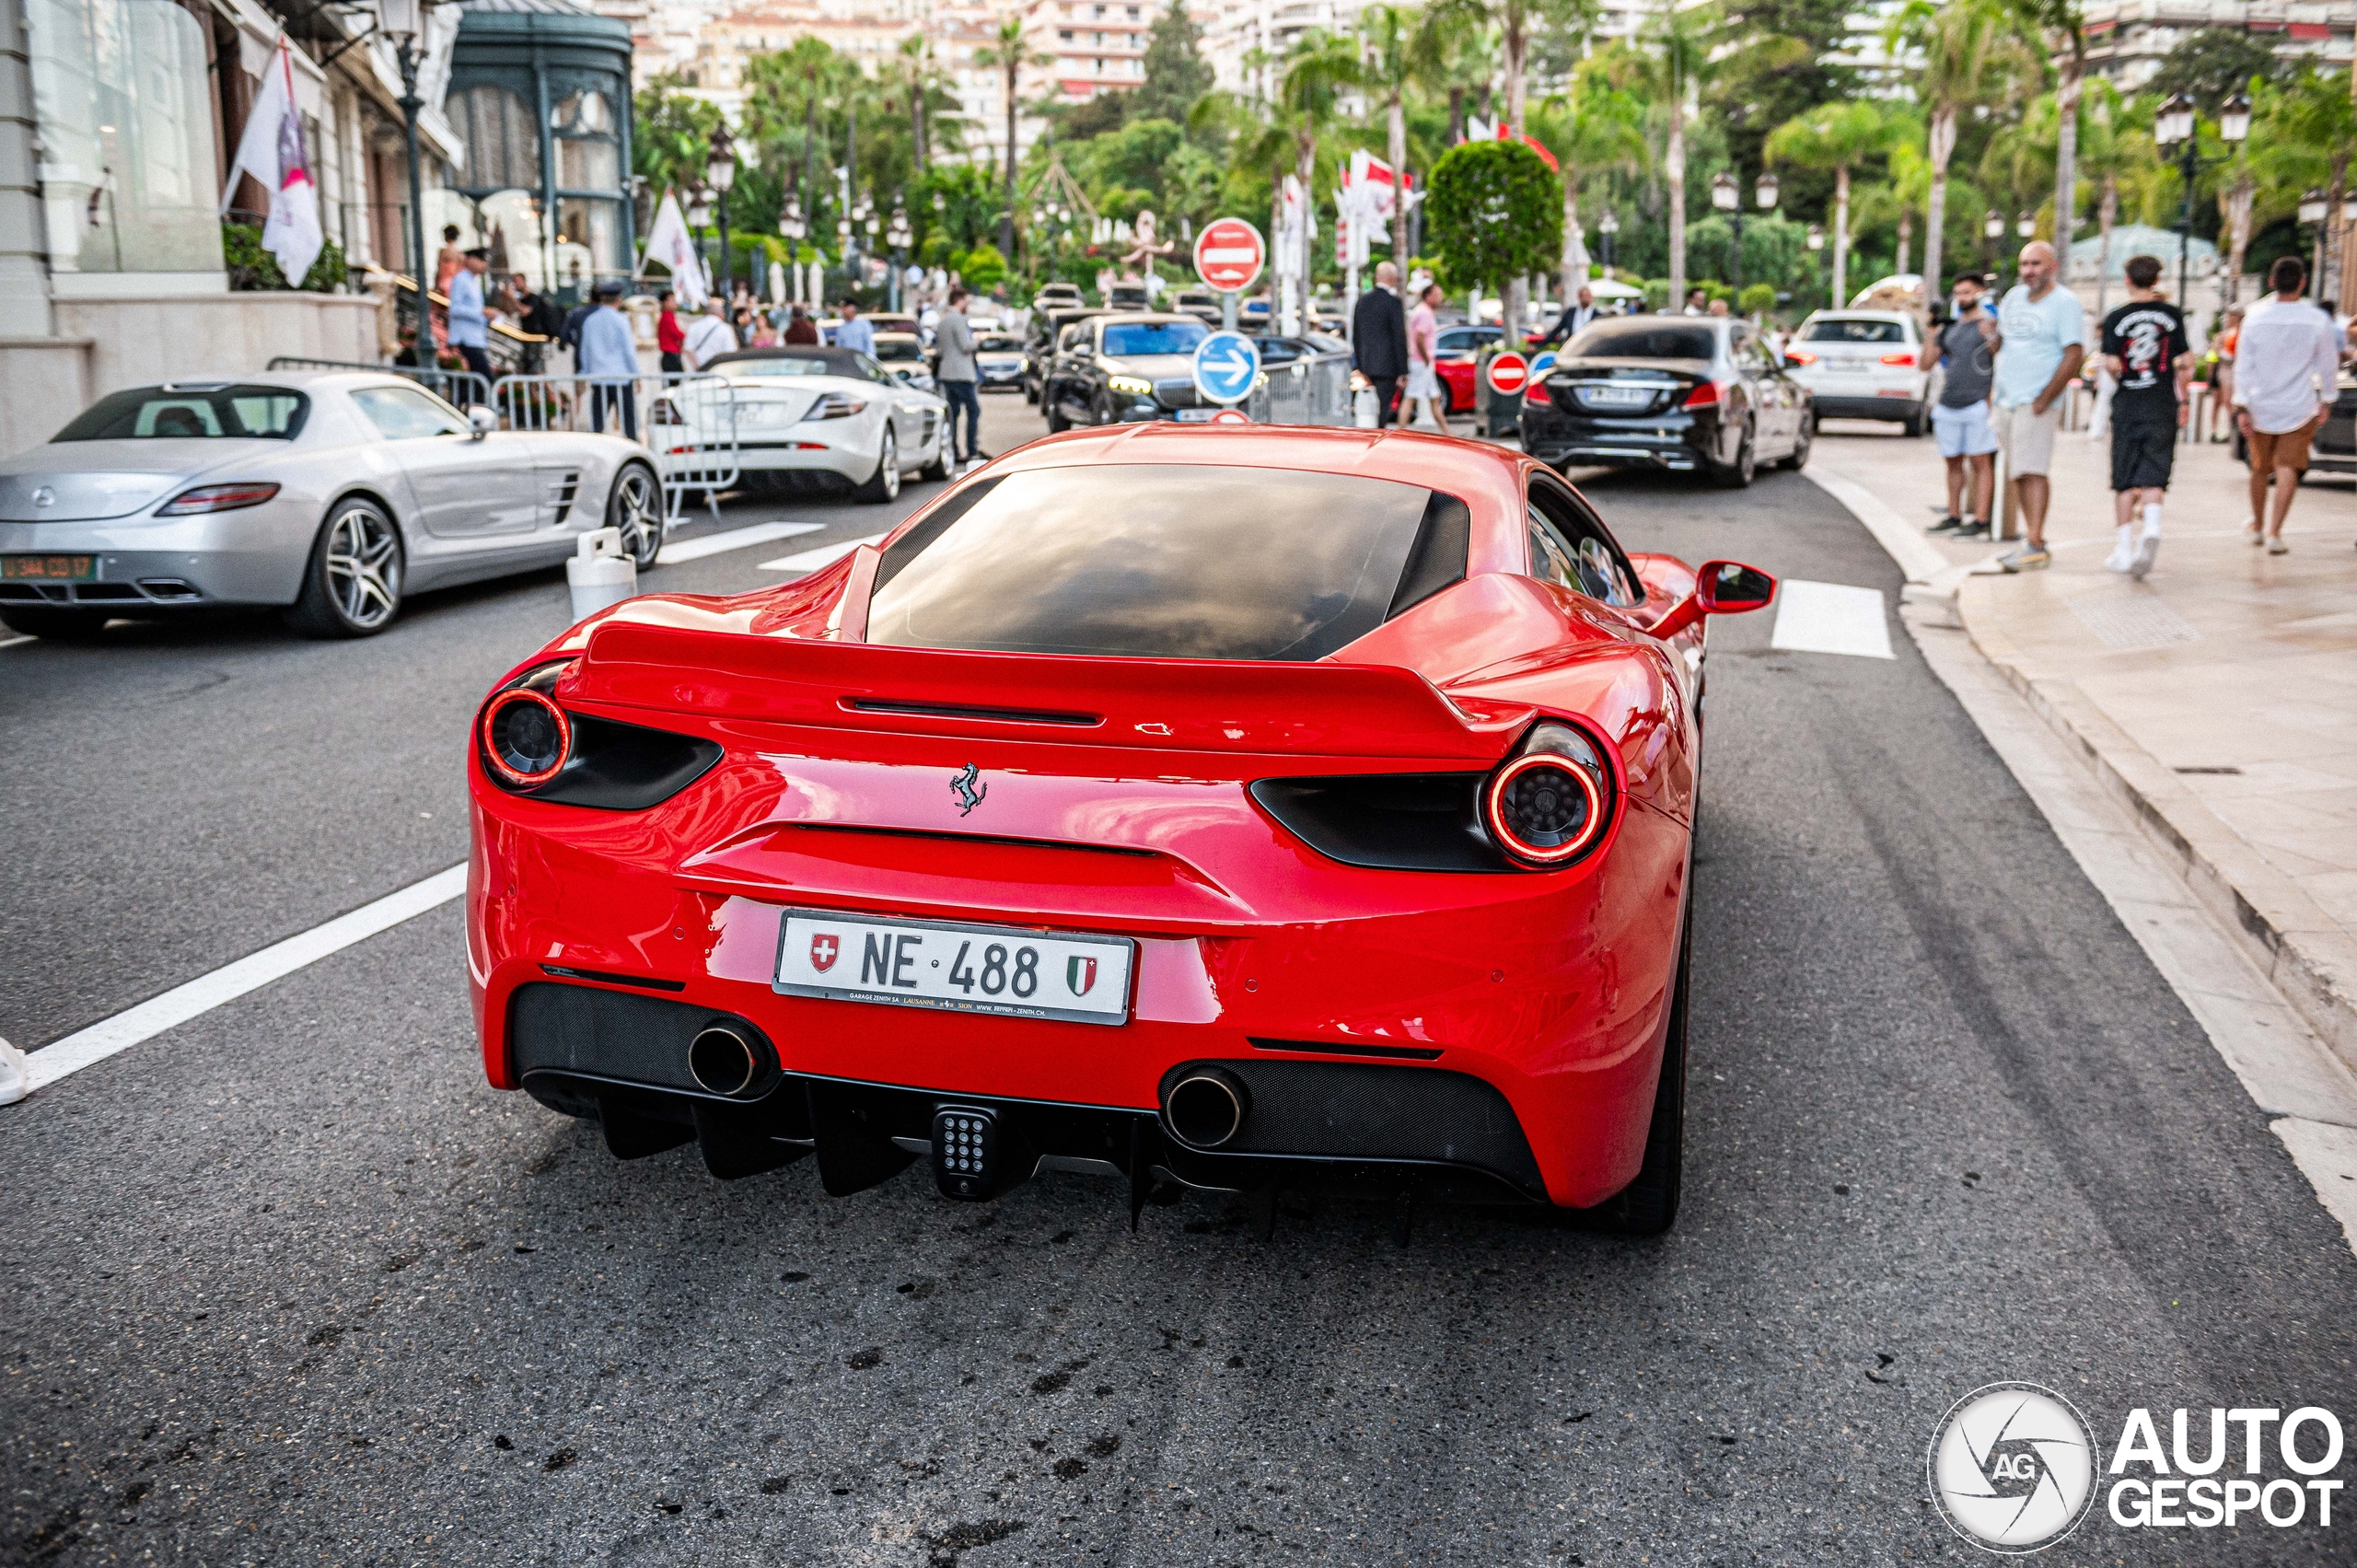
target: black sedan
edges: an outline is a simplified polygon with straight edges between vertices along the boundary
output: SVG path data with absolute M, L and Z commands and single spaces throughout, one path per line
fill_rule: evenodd
M 1566 345 L 1547 377 L 1527 388 L 1520 421 L 1525 451 L 1560 469 L 1585 466 L 1643 467 L 1701 472 L 1732 488 L 1749 484 L 1759 464 L 1781 461 L 1796 470 L 1805 464 L 1815 427 L 1811 394 L 1786 372 L 1778 354 L 1740 319 L 1642 316 L 1595 323 Z
M 1024 349 L 1021 382 L 1027 401 L 1038 403 L 1063 333 L 1074 323 L 1101 313 L 1075 303 L 1068 304 L 1059 301 L 1036 308 L 1031 320 L 1029 336 Z
M 1217 410 L 1198 394 L 1193 378 L 1192 354 L 1213 329 L 1192 315 L 1144 312 L 1098 314 L 1063 329 L 1039 399 L 1049 430 L 1160 420 L 1209 420 Z

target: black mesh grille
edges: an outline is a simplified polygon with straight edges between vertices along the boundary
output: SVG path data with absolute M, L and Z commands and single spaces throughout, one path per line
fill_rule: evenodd
M 741 1019 L 713 1009 L 678 1002 L 574 985 L 535 982 L 518 987 L 510 1005 L 510 1055 L 519 1078 L 538 1072 L 562 1072 L 701 1095 L 688 1066 L 689 1042 L 709 1024 L 725 1021 L 753 1039 L 764 1064 L 745 1098 L 759 1097 L 778 1078 L 777 1070 L 758 1032 Z
M 1544 1196 L 1544 1182 L 1512 1108 L 1500 1091 L 1479 1077 L 1444 1069 L 1352 1063 L 1223 1061 L 1216 1064 L 1245 1082 L 1252 1101 L 1243 1126 L 1217 1153 L 1434 1161 L 1471 1165 L 1494 1172 L 1534 1194 Z M 1164 1093 L 1187 1069 L 1200 1063 L 1175 1069 L 1162 1080 Z

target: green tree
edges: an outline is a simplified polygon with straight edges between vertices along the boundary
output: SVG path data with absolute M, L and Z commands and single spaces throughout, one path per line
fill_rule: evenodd
M 2254 76 L 2274 84 L 2285 78 L 2282 64 L 2269 44 L 2237 28 L 2205 28 L 2184 37 L 2171 49 L 2142 90 L 2163 99 L 2183 93 L 2205 111 L 2213 112 L 2230 97 L 2248 91 Z
M 1927 298 L 1942 297 L 1945 251 L 1945 219 L 1950 163 L 1955 153 L 1960 116 L 2013 106 L 2019 85 L 2038 79 L 2039 63 L 2025 48 L 2000 0 L 1910 0 L 1892 18 L 1884 34 L 1886 47 L 1895 57 L 1911 59 L 1916 99 L 1927 118 L 1928 188 L 1924 270 Z
M 1775 129 L 1762 149 L 1769 163 L 1834 171 L 1836 181 L 1832 297 L 1837 308 L 1848 301 L 1846 255 L 1849 246 L 1849 214 L 1852 171 L 1860 165 L 1888 151 L 1896 131 L 1909 127 L 1909 122 L 1896 118 L 1877 100 L 1857 100 L 1822 106 Z
M 1183 125 L 1191 108 L 1213 87 L 1214 72 L 1200 52 L 1202 29 L 1190 17 L 1180 0 L 1172 0 L 1153 24 L 1144 57 L 1145 82 L 1132 94 L 1131 113 L 1138 119 L 1165 119 Z
M 1817 105 L 1859 97 L 1864 86 L 1857 70 L 1840 61 L 1852 45 L 1849 14 L 1857 7 L 1848 0 L 1721 0 L 1721 42 L 1701 105 L 1725 131 L 1730 160 L 1738 171 L 1760 168 L 1763 139 L 1774 127 Z
M 1581 232 L 1579 203 L 1582 178 L 1642 168 L 1648 152 L 1643 132 L 1644 108 L 1633 94 L 1614 86 L 1603 69 L 1589 69 L 1585 63 L 1573 75 L 1567 93 L 1547 99 L 1538 123 L 1538 135 L 1558 157 L 1562 192 L 1562 250 L 1560 265 L 1562 296 L 1569 303 L 1581 278 L 1575 277 L 1574 242 Z
M 1407 166 L 1406 97 L 1422 70 L 1416 45 L 1420 16 L 1411 8 L 1387 4 L 1371 5 L 1360 13 L 1359 26 L 1365 51 L 1364 86 L 1381 97 L 1385 119 L 1387 159 L 1396 174 Z
M 1626 56 L 1644 89 L 1666 116 L 1666 127 L 1662 169 L 1667 187 L 1668 284 L 1673 297 L 1682 298 L 1686 288 L 1687 258 L 1686 218 L 1686 103 L 1689 97 L 1716 74 L 1715 51 L 1721 41 L 1720 18 L 1713 0 L 1689 6 L 1666 6 L 1647 20 L 1640 48 Z
M 654 79 L 633 96 L 632 134 L 633 172 L 643 178 L 657 200 L 665 189 L 690 190 L 702 184 L 712 134 L 723 122 L 718 106 L 679 91 L 680 78 L 668 75 Z
M 1534 32 L 1543 29 L 1575 32 L 1588 29 L 1595 13 L 1594 0 L 1430 0 L 1426 14 L 1434 27 L 1474 32 L 1495 27 L 1499 38 L 1505 99 L 1504 122 L 1517 133 L 1526 128 L 1529 48 Z
M 1315 203 L 1317 155 L 1320 137 L 1340 112 L 1344 95 L 1361 87 L 1364 73 L 1356 41 L 1345 36 L 1314 29 L 1303 38 L 1288 59 L 1278 99 L 1286 131 L 1293 136 L 1295 174 L 1302 187 L 1305 203 Z M 1305 288 L 1314 273 L 1315 243 L 1304 224 L 1299 267 Z
M 2010 0 L 2021 25 L 2044 41 L 2055 63 L 2057 75 L 2054 98 L 2057 114 L 2052 238 L 2061 277 L 2068 278 L 2071 241 L 2075 231 L 2078 121 L 2086 69 L 2086 41 L 2082 0 Z
M 1561 252 L 1562 198 L 1556 176 L 1532 148 L 1516 141 L 1460 144 L 1433 166 L 1426 229 L 1441 283 L 1453 290 L 1488 285 L 1501 289 L 1511 280 L 1547 269 Z
M 1028 38 L 1026 18 L 1021 12 L 1010 12 L 998 25 L 989 44 L 975 50 L 971 58 L 976 66 L 1000 73 L 1005 110 L 1004 205 L 999 250 L 1003 258 L 1014 254 L 1016 187 L 1020 73 L 1026 65 L 1051 64 L 1055 56 L 1032 47 Z

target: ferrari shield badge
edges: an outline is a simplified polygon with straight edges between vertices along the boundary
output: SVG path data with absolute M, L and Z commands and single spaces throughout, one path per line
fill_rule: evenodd
M 831 969 L 840 950 L 839 938 L 834 935 L 822 933 L 812 936 L 810 947 L 810 959 L 813 970 L 822 973 Z
M 978 783 L 979 770 L 977 765 L 970 762 L 951 779 L 950 789 L 959 804 L 961 817 L 967 815 L 981 802 L 987 792 L 987 785 Z
M 1070 993 L 1076 997 L 1086 995 L 1092 987 L 1097 977 L 1098 960 L 1092 957 L 1072 956 L 1067 958 L 1067 983 Z

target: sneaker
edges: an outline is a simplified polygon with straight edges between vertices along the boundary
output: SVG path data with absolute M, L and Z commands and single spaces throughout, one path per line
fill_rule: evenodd
M 1966 527 L 1964 519 L 1955 514 L 1947 514 L 1941 521 L 1931 526 L 1926 531 L 1933 535 L 1955 534 Z
M 2265 543 L 2265 536 L 2262 524 L 2255 520 L 2246 526 L 2245 536 L 2247 543 L 2254 547 L 2259 547 Z
M 2288 553 L 2289 546 L 2279 537 L 2267 540 L 2268 554 L 2279 556 Z
M 2048 568 L 2050 564 L 2050 555 L 2045 548 L 2026 545 L 2000 558 L 1998 563 L 2003 570 L 2010 574 Z
M 2125 573 L 2131 570 L 2137 552 L 2131 528 L 2122 527 L 2118 529 L 2115 546 L 2104 563 L 2106 571 Z
M 2129 568 L 2130 575 L 2136 580 L 2142 580 L 2154 563 L 2161 540 L 2158 532 L 2145 533 L 2134 545 L 2132 561 Z

